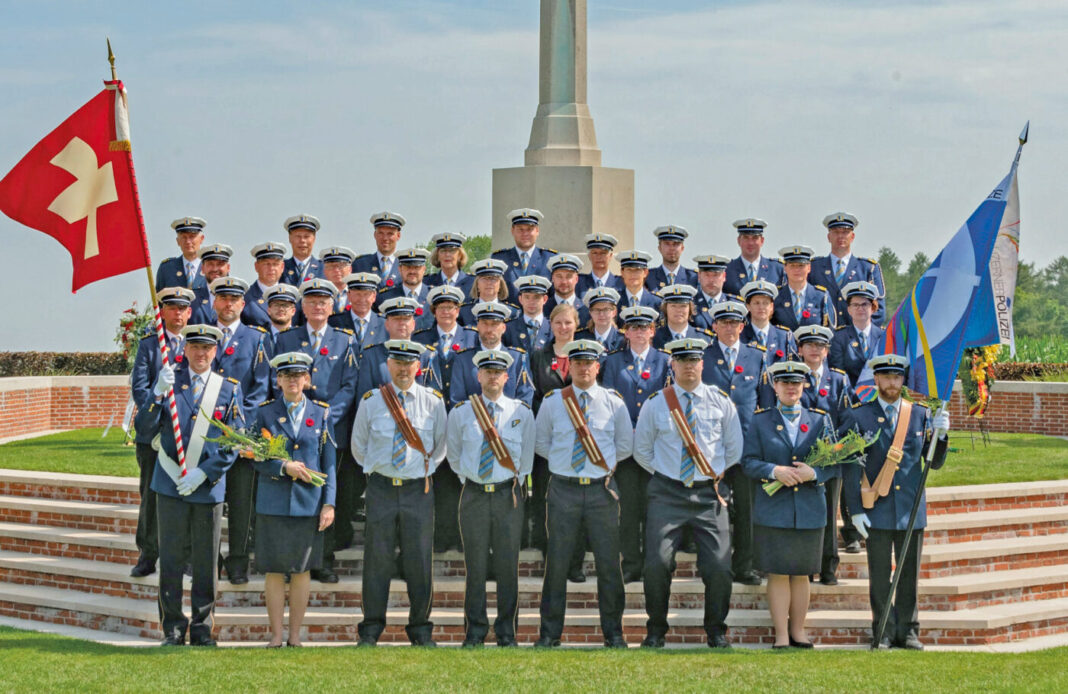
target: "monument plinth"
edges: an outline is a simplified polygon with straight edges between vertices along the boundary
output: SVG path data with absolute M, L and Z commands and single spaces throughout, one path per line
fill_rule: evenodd
M 537 208 L 546 216 L 540 227 L 539 245 L 585 256 L 584 234 L 609 233 L 619 239 L 621 249 L 632 249 L 634 233 L 634 170 L 602 167 L 593 121 L 587 102 L 586 0 L 541 0 L 539 103 L 525 155 L 525 167 L 493 169 L 493 241 L 496 248 L 513 243 L 506 215 L 510 210 L 525 207 Z

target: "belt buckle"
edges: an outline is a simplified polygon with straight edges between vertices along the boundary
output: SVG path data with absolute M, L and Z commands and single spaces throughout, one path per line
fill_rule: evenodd
M 399 478 L 390 478 L 391 480 L 392 486 L 397 487 L 403 486 L 403 480 Z
M 589 485 L 591 481 L 591 478 L 587 477 L 580 477 L 579 480 L 579 484 L 582 485 Z
M 491 493 L 495 491 L 495 484 L 486 484 L 482 486 L 485 493 Z

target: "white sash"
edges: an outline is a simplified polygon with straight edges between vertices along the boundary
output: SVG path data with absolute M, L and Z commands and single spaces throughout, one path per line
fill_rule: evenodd
M 201 402 L 201 406 L 189 439 L 189 446 L 186 450 L 186 467 L 188 471 L 196 468 L 203 450 L 204 438 L 211 423 L 211 416 L 214 411 L 223 382 L 223 377 L 216 373 L 210 372 L 207 378 Z M 179 464 L 171 459 L 163 449 L 158 447 L 158 458 L 161 466 L 176 484 L 181 477 Z M 206 417 L 203 412 L 209 413 Z

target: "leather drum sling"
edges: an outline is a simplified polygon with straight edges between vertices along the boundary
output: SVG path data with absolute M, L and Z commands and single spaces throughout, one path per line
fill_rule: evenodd
M 618 501 L 618 494 L 608 486 L 613 474 L 613 470 L 609 468 L 600 449 L 590 431 L 587 423 L 575 394 L 573 386 L 569 385 L 561 390 L 561 396 L 566 412 L 585 451 L 588 459 L 591 463 L 609 472 L 604 479 L 604 485 L 607 491 Z
M 913 405 L 909 401 L 901 400 L 900 409 L 892 442 L 888 450 L 883 464 L 874 482 L 869 483 L 865 469 L 862 473 L 861 499 L 864 509 L 872 509 L 878 497 L 886 497 L 890 490 L 895 473 L 903 457 L 903 447 L 907 433 Z
M 475 418 L 491 451 L 502 466 L 513 473 L 512 495 L 513 507 L 518 506 L 515 491 L 518 481 L 518 471 L 510 454 L 493 423 L 484 403 L 481 395 L 474 395 L 470 399 Z
M 726 507 L 726 503 L 719 491 L 719 483 L 723 476 L 715 473 L 703 452 L 699 448 L 698 444 L 679 402 L 674 386 L 669 386 L 663 390 L 668 410 L 681 438 L 687 452 L 693 460 L 697 469 L 705 476 L 714 481 L 713 487 L 720 503 Z
M 404 440 L 408 446 L 424 456 L 424 494 L 429 492 L 429 455 L 424 446 L 420 436 L 414 429 L 404 410 L 394 389 L 392 383 L 387 383 L 380 388 L 383 400 Z

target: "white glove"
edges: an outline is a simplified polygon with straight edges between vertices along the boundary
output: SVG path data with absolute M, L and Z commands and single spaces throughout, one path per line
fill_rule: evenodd
M 934 429 L 944 432 L 948 432 L 950 428 L 950 418 L 948 412 L 943 411 L 934 416 L 932 422 Z
M 174 368 L 168 363 L 161 368 L 154 389 L 154 393 L 157 398 L 161 398 L 172 388 L 175 381 L 175 375 Z
M 853 513 L 851 516 L 851 521 L 857 531 L 863 538 L 867 539 L 869 534 L 868 529 L 872 525 L 868 517 L 865 513 Z
M 197 468 L 187 472 L 185 476 L 181 477 L 176 486 L 178 493 L 182 496 L 187 496 L 194 492 L 207 478 L 203 470 Z

